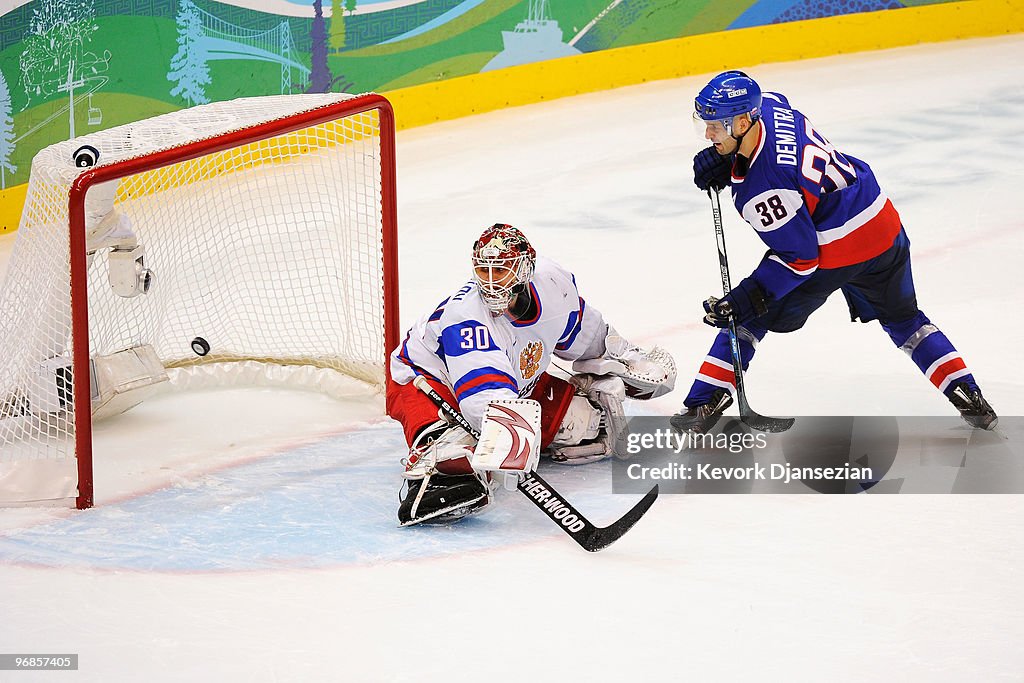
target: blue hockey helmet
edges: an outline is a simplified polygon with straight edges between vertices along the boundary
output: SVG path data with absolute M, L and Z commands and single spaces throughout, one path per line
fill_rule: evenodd
M 749 113 L 753 121 L 759 119 L 762 96 L 760 86 L 744 72 L 733 70 L 724 72 L 714 77 L 698 94 L 695 99 L 696 114 L 703 120 L 718 120 Z
M 745 114 L 749 115 L 752 123 L 760 118 L 762 96 L 760 87 L 754 80 L 741 71 L 731 70 L 717 75 L 695 96 L 694 122 L 700 136 L 705 137 L 708 125 L 718 122 L 728 134 L 732 135 L 732 125 L 734 117 Z

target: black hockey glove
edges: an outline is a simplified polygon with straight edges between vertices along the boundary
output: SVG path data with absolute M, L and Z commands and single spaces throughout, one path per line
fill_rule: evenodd
M 706 191 L 710 188 L 716 191 L 720 191 L 731 184 L 731 171 L 734 159 L 733 155 L 721 156 L 712 146 L 698 152 L 694 158 L 694 182 L 699 189 Z
M 766 294 L 752 278 L 748 277 L 743 280 L 726 295 L 722 298 L 711 297 L 703 303 L 706 314 L 704 318 L 704 323 L 714 327 L 723 328 L 728 327 L 730 318 L 734 319 L 737 325 L 742 324 L 764 314 L 767 310 Z

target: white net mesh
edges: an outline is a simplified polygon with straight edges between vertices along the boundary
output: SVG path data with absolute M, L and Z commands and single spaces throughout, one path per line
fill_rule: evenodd
M 372 110 L 137 174 L 91 188 L 86 196 L 87 278 L 90 354 L 93 359 L 148 345 L 166 368 L 222 364 L 320 367 L 380 385 L 384 378 L 382 226 L 382 174 L 378 111 Z M 349 100 L 349 95 L 301 95 L 242 99 L 196 107 L 88 135 L 43 149 L 34 159 L 26 203 L 0 301 L 0 501 L 39 492 L 4 493 L 5 482 L 22 482 L 32 460 L 74 460 L 74 422 L 70 404 L 71 317 L 68 188 L 85 169 L 76 167 L 72 156 L 86 144 L 98 150 L 100 166 L 136 158 Z M 149 292 L 125 297 L 125 282 L 142 287 L 134 278 L 142 264 L 154 274 Z M 117 255 L 142 255 L 143 263 L 130 262 L 127 281 Z M 207 341 L 210 351 L 202 357 L 192 347 L 197 336 Z M 60 484 L 57 496 L 70 485 Z

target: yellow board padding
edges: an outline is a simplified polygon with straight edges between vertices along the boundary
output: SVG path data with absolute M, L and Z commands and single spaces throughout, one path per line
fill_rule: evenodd
M 27 183 L 0 190 L 0 234 L 10 233 L 17 229 L 27 192 Z
M 969 0 L 939 4 L 839 16 L 724 31 L 601 51 L 414 86 L 384 93 L 395 109 L 397 127 L 404 129 L 504 108 L 629 85 L 750 66 L 959 39 L 992 36 L 1024 32 L 1024 0 Z
M 409 87 L 385 93 L 395 109 L 397 128 L 403 129 L 505 108 L 617 87 L 767 63 L 782 62 L 928 43 L 1024 32 L 1024 0 L 967 0 L 922 6 L 847 15 L 718 32 L 584 54 Z M 27 184 L 0 191 L 0 234 L 16 229 L 24 201 Z

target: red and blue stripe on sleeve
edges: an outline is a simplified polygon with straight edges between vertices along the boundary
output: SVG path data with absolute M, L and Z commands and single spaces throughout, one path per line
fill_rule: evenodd
M 482 391 L 496 389 L 506 389 L 518 395 L 518 388 L 516 380 L 508 374 L 494 367 L 489 366 L 472 370 L 461 377 L 454 385 L 454 391 L 457 401 L 462 402 L 467 398 Z

